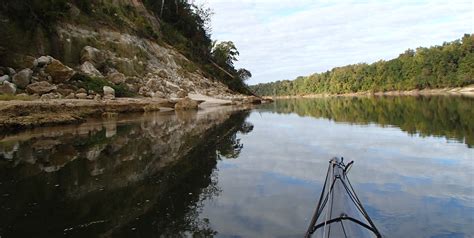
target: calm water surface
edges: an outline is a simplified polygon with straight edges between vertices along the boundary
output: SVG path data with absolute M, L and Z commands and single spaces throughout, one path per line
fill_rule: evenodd
M 0 139 L 0 237 L 6 237 L 255 237 L 302 237 L 307 227 L 322 186 L 329 159 L 334 156 L 343 156 L 348 160 L 356 160 L 350 174 L 351 182 L 375 224 L 385 237 L 474 237 L 474 99 L 455 97 L 387 97 L 383 98 L 344 98 L 281 100 L 249 110 L 218 109 L 196 113 L 161 113 L 125 116 L 105 121 L 93 121 L 80 125 L 43 128 L 17 133 L 2 134 Z

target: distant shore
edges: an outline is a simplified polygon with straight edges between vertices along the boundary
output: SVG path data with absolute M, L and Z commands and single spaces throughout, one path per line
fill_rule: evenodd
M 370 91 L 339 94 L 313 94 L 303 95 L 281 96 L 265 96 L 262 98 L 277 99 L 302 98 L 312 98 L 335 97 L 354 97 L 377 96 L 423 96 L 448 95 L 474 97 L 474 84 L 468 86 L 462 87 L 450 88 L 428 89 L 417 90 L 397 91 L 375 92 L 368 92 Z

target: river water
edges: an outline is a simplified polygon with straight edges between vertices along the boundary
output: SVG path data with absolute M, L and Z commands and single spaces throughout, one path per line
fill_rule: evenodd
M 281 100 L 251 109 L 218 108 L 197 113 L 154 113 L 142 115 L 125 115 L 105 120 L 93 120 L 81 125 L 48 127 L 14 133 L 0 133 L 0 237 L 281 237 L 303 237 L 317 202 L 329 161 L 332 156 L 343 156 L 346 161 L 356 161 L 349 175 L 354 188 L 376 226 L 385 237 L 474 237 L 474 99 L 459 97 L 379 97 L 375 98 L 336 98 Z

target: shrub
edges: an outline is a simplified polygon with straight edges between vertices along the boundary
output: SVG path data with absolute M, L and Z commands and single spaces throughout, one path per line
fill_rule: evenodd
M 88 75 L 77 73 L 79 74 L 75 74 L 71 80 L 74 85 L 78 87 L 81 87 L 87 90 L 92 90 L 98 93 L 103 92 L 103 88 L 104 86 L 108 86 L 112 87 L 115 91 L 115 95 L 118 97 L 133 97 L 137 95 L 129 90 L 128 90 L 127 86 L 123 84 L 115 85 L 112 83 L 102 78 L 92 77 L 86 76 Z

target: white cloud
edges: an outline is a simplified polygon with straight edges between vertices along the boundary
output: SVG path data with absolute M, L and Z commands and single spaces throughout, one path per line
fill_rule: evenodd
M 272 1 L 268 0 L 197 0 L 196 3 L 204 3 L 213 9 L 215 14 L 212 19 L 213 38 L 219 40 L 233 40 L 240 52 L 240 59 L 236 65 L 250 70 L 254 76 L 248 83 L 253 84 L 284 79 L 293 79 L 300 75 L 308 75 L 315 72 L 325 71 L 337 66 L 362 62 L 370 63 L 382 59 L 388 59 L 396 57 L 406 49 L 439 44 L 459 38 L 465 33 L 473 33 L 473 1 L 340 1 L 336 3 L 331 1 L 287 0 Z

